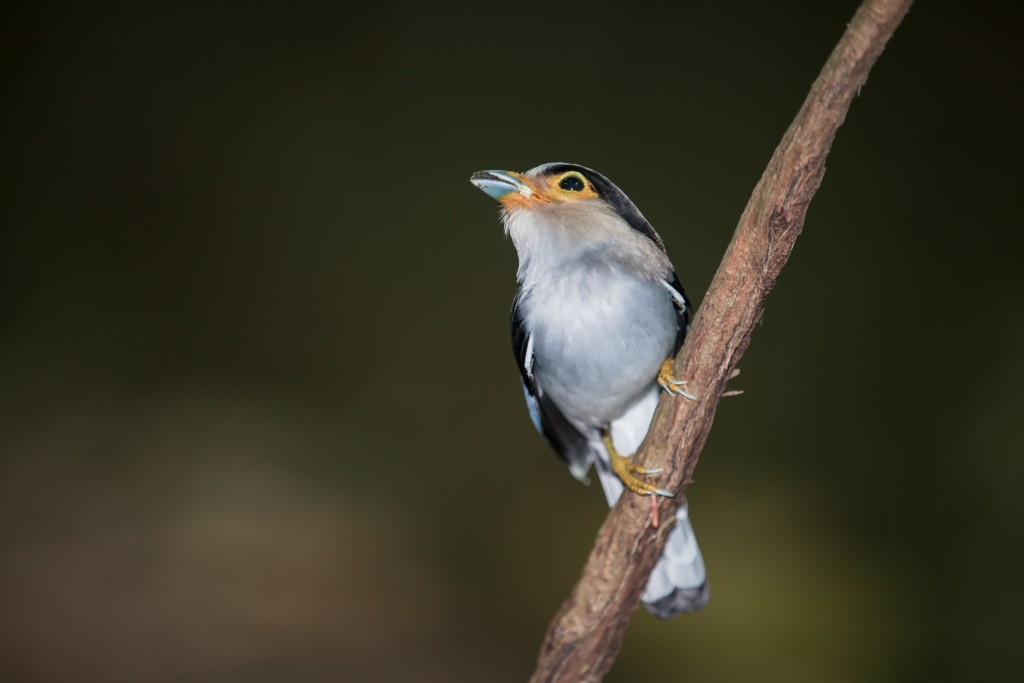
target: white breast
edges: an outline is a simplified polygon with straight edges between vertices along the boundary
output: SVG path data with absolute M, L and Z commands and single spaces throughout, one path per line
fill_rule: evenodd
M 596 427 L 602 426 L 619 417 L 654 384 L 660 364 L 671 354 L 676 335 L 676 319 L 671 299 L 664 287 L 644 278 L 633 277 L 603 263 L 583 263 L 554 279 L 534 285 L 523 303 L 527 328 L 532 336 L 534 355 L 533 371 L 537 382 L 571 420 Z
M 661 282 L 673 267 L 657 243 L 632 228 L 606 202 L 594 200 L 543 205 L 532 209 L 506 212 L 503 219 L 520 257 L 519 278 L 522 288 L 521 308 L 534 351 L 533 375 L 538 385 L 573 423 L 600 428 L 624 414 L 656 381 L 657 369 L 672 352 L 677 330 L 675 313 L 670 294 Z

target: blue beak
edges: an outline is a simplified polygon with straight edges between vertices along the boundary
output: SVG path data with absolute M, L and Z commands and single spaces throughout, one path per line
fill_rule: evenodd
M 474 172 L 470 178 L 470 182 L 493 198 L 498 200 L 507 195 L 514 192 L 521 192 L 527 195 L 531 193 L 530 188 L 519 178 L 507 171 L 490 170 Z

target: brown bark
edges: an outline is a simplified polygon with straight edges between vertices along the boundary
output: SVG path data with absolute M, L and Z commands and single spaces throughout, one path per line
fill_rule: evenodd
M 660 519 L 673 520 L 675 507 L 681 501 L 710 430 L 720 396 L 732 371 L 747 347 L 762 308 L 803 227 L 807 207 L 822 179 L 826 155 L 853 99 L 867 78 L 868 73 L 913 0 L 865 0 L 848 26 L 771 159 L 743 213 L 727 251 L 698 312 L 686 342 L 675 362 L 675 376 L 688 379 L 687 389 L 697 395 L 697 401 L 663 397 L 647 437 L 637 457 L 640 462 L 665 468 L 658 485 L 676 493 L 676 498 L 660 501 Z M 665 543 L 669 527 L 652 528 L 650 499 L 625 494 L 603 524 L 579 581 L 554 618 L 545 638 L 531 682 L 598 682 L 611 668 L 648 576 Z

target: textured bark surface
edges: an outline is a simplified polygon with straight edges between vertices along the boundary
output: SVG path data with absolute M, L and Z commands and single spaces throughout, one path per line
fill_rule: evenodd
M 663 397 L 649 433 L 637 457 L 641 463 L 665 467 L 658 484 L 677 494 L 674 500 L 661 500 L 660 519 L 673 520 L 675 505 L 681 501 L 710 430 L 720 396 L 731 373 L 747 347 L 762 308 L 803 227 L 807 206 L 822 181 L 825 160 L 837 130 L 870 70 L 913 0 L 865 0 L 848 26 L 771 159 L 743 213 L 727 251 L 698 312 L 686 342 L 675 362 L 675 376 L 689 380 L 687 389 L 698 396 L 696 401 Z M 650 499 L 625 494 L 603 524 L 582 575 L 550 625 L 531 681 L 577 683 L 601 680 L 614 663 L 624 633 L 667 537 L 669 525 L 652 528 Z

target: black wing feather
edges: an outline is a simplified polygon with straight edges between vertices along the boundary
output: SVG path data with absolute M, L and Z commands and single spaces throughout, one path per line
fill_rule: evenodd
M 582 481 L 586 481 L 586 473 L 593 460 L 593 453 L 587 440 L 579 430 L 571 424 L 558 407 L 546 396 L 529 368 L 534 360 L 527 357 L 529 337 L 520 309 L 521 293 L 513 301 L 510 318 L 513 349 L 520 372 L 525 396 L 532 420 L 535 426 L 551 445 L 561 460 L 567 465 L 574 476 Z

